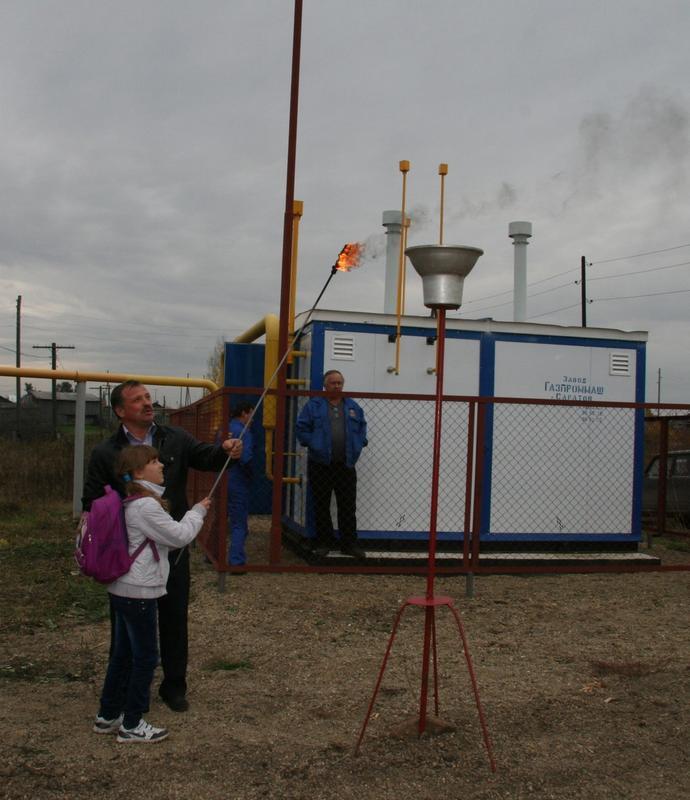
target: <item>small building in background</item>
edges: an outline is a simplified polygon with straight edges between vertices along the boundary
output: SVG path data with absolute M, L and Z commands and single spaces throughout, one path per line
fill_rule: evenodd
M 52 393 L 48 391 L 41 391 L 31 388 L 21 399 L 21 407 L 28 409 L 37 409 L 49 420 L 52 416 Z M 56 393 L 57 403 L 57 425 L 74 425 L 76 412 L 76 392 L 58 392 Z M 86 425 L 100 425 L 101 419 L 100 396 L 86 393 Z

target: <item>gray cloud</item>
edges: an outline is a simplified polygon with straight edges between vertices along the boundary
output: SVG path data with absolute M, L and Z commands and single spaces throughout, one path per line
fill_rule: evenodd
M 0 288 L 0 343 L 12 364 L 15 295 L 23 294 L 26 314 L 25 350 L 58 337 L 78 346 L 62 355 L 64 365 L 198 375 L 219 334 L 231 337 L 279 306 L 292 10 L 283 0 L 122 1 L 68 0 L 57 4 L 25 0 L 0 5 L 0 202 Z M 532 0 L 461 4 L 443 0 L 425 6 L 384 0 L 366 4 L 324 0 L 305 5 L 296 194 L 306 205 L 301 225 L 298 306 L 308 307 L 344 242 L 358 240 L 367 244 L 364 265 L 329 290 L 322 307 L 381 310 L 385 245 L 380 212 L 400 205 L 399 159 L 411 159 L 407 204 L 414 218 L 409 244 L 437 240 L 439 208 L 438 162 L 448 162 L 444 240 L 476 244 L 487 251 L 465 287 L 467 313 L 507 298 L 481 299 L 512 288 L 512 250 L 506 231 L 510 219 L 532 219 L 535 231 L 529 250 L 530 280 L 541 280 L 577 266 L 581 252 L 596 260 L 686 243 L 689 208 L 688 134 L 690 57 L 686 42 L 690 10 L 685 2 L 642 2 L 582 0 L 575 8 Z M 651 329 L 649 366 L 678 371 L 678 399 L 690 388 L 681 353 L 653 342 L 682 342 L 688 314 L 674 301 L 597 301 L 590 309 L 597 322 Z M 671 271 L 592 286 L 592 293 L 628 294 L 688 286 L 683 272 Z M 577 301 L 577 287 L 569 286 L 529 299 L 530 314 L 547 313 Z M 408 310 L 425 314 L 414 275 L 409 284 Z M 539 320 L 577 325 L 577 307 Z M 511 304 L 481 314 L 509 317 Z M 13 390 L 13 382 L 0 380 L 0 394 Z M 664 264 L 662 255 L 644 261 L 649 267 Z M 569 274 L 539 288 L 570 281 Z M 623 274 L 629 262 L 610 267 Z

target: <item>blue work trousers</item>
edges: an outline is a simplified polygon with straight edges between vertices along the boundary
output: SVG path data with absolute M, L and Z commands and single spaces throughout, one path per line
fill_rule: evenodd
M 230 527 L 230 544 L 228 554 L 228 564 L 237 566 L 246 564 L 245 543 L 248 533 L 249 499 L 250 482 L 245 480 L 243 476 L 233 474 L 228 484 L 228 511 Z

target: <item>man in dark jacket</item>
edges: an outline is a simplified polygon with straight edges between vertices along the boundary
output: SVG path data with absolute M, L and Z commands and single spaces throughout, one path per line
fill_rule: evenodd
M 148 444 L 156 448 L 164 468 L 165 491 L 163 498 L 168 500 L 171 514 L 175 520 L 180 520 L 188 509 L 186 493 L 187 477 L 189 468 L 205 471 L 218 471 L 225 465 L 228 455 L 237 460 L 242 453 L 242 443 L 229 438 L 219 445 L 203 444 L 181 428 L 155 424 L 151 395 L 147 388 L 136 381 L 128 381 L 115 387 L 111 394 L 111 407 L 120 420 L 120 426 L 115 434 L 95 447 L 92 452 L 87 473 L 82 501 L 83 510 L 88 510 L 93 500 L 103 495 L 106 483 L 124 494 L 123 486 L 115 474 L 115 465 L 120 451 L 128 445 Z M 164 677 L 158 692 L 164 701 L 173 711 L 184 711 L 188 708 L 186 676 L 188 656 L 187 616 L 190 584 L 189 552 L 187 547 L 169 552 L 170 570 L 166 595 L 159 599 L 158 607 L 161 663 Z
M 324 374 L 323 383 L 326 397 L 312 397 L 299 414 L 296 426 L 296 433 L 299 443 L 308 448 L 308 481 L 313 503 L 316 531 L 313 553 L 320 558 L 326 555 L 334 544 L 334 532 L 330 510 L 331 498 L 335 492 L 341 552 L 359 559 L 365 559 L 365 552 L 357 546 L 356 517 L 356 496 L 357 478 L 355 466 L 363 447 L 367 445 L 367 426 L 363 410 L 352 398 L 343 396 L 344 378 L 338 370 L 330 370 Z

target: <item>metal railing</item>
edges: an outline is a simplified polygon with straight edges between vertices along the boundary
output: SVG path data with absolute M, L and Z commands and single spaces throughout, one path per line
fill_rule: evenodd
M 676 556 L 670 563 L 644 557 L 663 501 L 658 491 L 653 506 L 645 482 L 645 467 L 670 439 L 679 450 L 672 428 L 683 424 L 679 415 L 667 427 L 656 413 L 689 414 L 690 406 L 448 396 L 444 398 L 438 517 L 439 573 L 631 571 L 641 569 L 690 569 L 690 557 Z M 268 525 L 266 517 L 252 517 L 252 526 L 258 530 L 247 570 L 342 572 L 424 572 L 429 520 L 434 396 L 352 392 L 366 414 L 369 442 L 357 463 L 357 527 L 359 541 L 369 554 L 382 554 L 359 564 L 339 557 L 322 563 L 309 558 L 308 546 L 314 533 L 313 504 L 306 453 L 294 440 L 296 416 L 313 392 L 289 391 L 285 451 L 286 476 L 293 480 L 284 486 L 281 518 Z M 260 395 L 260 386 L 240 389 L 224 389 L 173 415 L 171 423 L 181 425 L 202 441 L 214 441 L 227 428 L 229 408 L 237 399 Z M 227 497 L 224 486 L 217 496 L 199 542 L 220 574 L 233 570 L 225 563 L 228 545 Z M 196 472 L 190 479 L 190 499 L 204 496 L 215 476 Z M 270 538 L 282 535 L 282 549 L 279 561 L 269 559 Z M 337 528 L 336 503 L 330 511 Z M 596 555 L 602 550 L 610 556 L 606 561 Z M 252 431 L 262 434 L 258 419 Z

